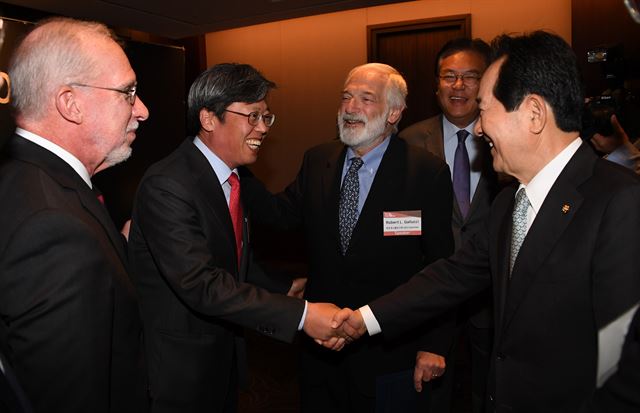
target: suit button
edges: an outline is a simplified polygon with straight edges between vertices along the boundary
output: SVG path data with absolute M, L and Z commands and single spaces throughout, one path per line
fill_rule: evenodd
M 490 394 L 489 396 L 489 400 L 492 402 L 494 402 L 494 396 Z
M 497 353 L 496 358 L 498 361 L 502 361 L 507 357 L 502 353 Z
M 467 229 L 466 226 L 462 226 L 460 229 L 460 233 L 461 231 L 462 233 L 466 232 Z

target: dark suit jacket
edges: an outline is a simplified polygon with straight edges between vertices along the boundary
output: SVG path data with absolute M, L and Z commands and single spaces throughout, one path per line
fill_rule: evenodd
M 245 225 L 242 264 L 239 271 L 233 229 L 228 207 L 219 180 L 205 157 L 189 138 L 168 157 L 152 166 L 142 179 L 135 201 L 129 247 L 132 265 L 135 271 L 135 283 L 139 293 L 145 329 L 145 342 L 148 358 L 152 412 L 181 412 L 221 411 L 229 394 L 237 391 L 235 383 L 230 383 L 231 375 L 238 373 L 234 360 L 242 357 L 242 326 L 283 341 L 292 341 L 303 313 L 304 302 L 278 294 L 271 294 L 244 281 L 269 284 L 261 272 L 252 271 L 253 263 L 249 256 L 248 232 Z M 272 288 L 286 293 L 288 286 L 279 285 Z M 259 279 L 247 278 L 247 274 L 257 275 Z
M 473 171 L 481 171 L 481 176 L 471 202 L 469 211 L 466 217 L 462 217 L 458 204 L 454 200 L 451 221 L 456 251 L 477 232 L 483 228 L 484 222 L 488 217 L 491 204 L 497 193 L 498 184 L 496 174 L 492 166 L 492 159 L 488 145 L 482 138 L 474 138 L 478 153 L 477 161 L 470 166 Z M 400 132 L 399 136 L 411 144 L 423 148 L 441 159 L 445 160 L 442 121 L 442 115 L 438 115 L 414 124 Z M 461 311 L 460 318 L 464 320 L 469 319 L 474 326 L 481 328 L 491 328 L 493 325 L 490 290 L 486 291 L 468 301 L 464 307 L 459 309 Z
M 256 196 L 247 202 L 261 203 L 259 208 L 254 207 L 254 213 L 268 223 L 283 226 L 303 225 L 309 257 L 309 278 L 304 297 L 311 301 L 330 301 L 342 307 L 356 308 L 400 285 L 422 266 L 452 252 L 453 244 L 450 225 L 452 194 L 449 170 L 444 162 L 425 152 L 413 149 L 402 140 L 393 136 L 384 155 L 353 233 L 346 256 L 339 252 L 338 213 L 342 170 L 347 149 L 339 140 L 320 145 L 306 152 L 300 172 L 293 183 L 279 197 L 258 200 L 260 190 L 254 186 L 250 192 L 246 186 L 244 194 Z M 339 353 L 325 352 L 320 356 L 332 361 L 349 358 L 354 379 L 368 394 L 373 392 L 376 376 L 413 368 L 417 349 L 445 355 L 450 345 L 453 320 L 448 319 L 410 333 L 394 342 L 385 344 L 377 337 L 349 346 Z M 383 211 L 422 211 L 422 236 L 383 236 Z
M 94 193 L 69 165 L 52 153 L 16 135 L 8 142 L 0 168 L 0 308 L 1 320 L 7 333 L 5 349 L 19 380 L 37 412 L 139 412 L 146 410 L 145 369 L 143 365 L 141 335 L 142 331 L 134 288 L 129 278 L 124 240 Z
M 640 243 L 636 242 L 640 229 L 640 182 L 631 172 L 597 157 L 588 145 L 583 144 L 568 163 L 552 187 L 522 245 L 510 281 L 507 273 L 512 212 L 516 185 L 502 191 L 493 204 L 487 228 L 448 260 L 441 260 L 426 268 L 394 292 L 371 303 L 371 308 L 381 325 L 383 334 L 392 336 L 458 303 L 489 284 L 493 285 L 495 330 L 494 353 L 488 387 L 489 400 L 497 412 L 576 412 L 595 390 L 598 351 L 597 344 L 598 330 L 627 310 L 640 299 Z
M 32 407 L 16 377 L 15 373 L 2 353 L 0 351 L 0 361 L 2 364 L 3 372 L 0 372 L 0 411 L 4 413 L 32 413 L 33 411 Z

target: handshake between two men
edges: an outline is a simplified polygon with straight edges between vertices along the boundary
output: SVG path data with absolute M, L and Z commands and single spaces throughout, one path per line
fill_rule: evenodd
M 367 330 L 364 320 L 360 311 L 347 308 L 341 309 L 333 304 L 325 303 L 313 303 L 309 302 L 303 328 L 306 334 L 313 338 L 315 342 L 329 349 L 337 351 L 341 350 L 345 345 L 361 337 Z

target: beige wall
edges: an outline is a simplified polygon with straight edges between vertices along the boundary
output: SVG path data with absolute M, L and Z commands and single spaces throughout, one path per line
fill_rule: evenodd
M 313 145 L 330 140 L 335 136 L 335 118 L 340 92 L 345 75 L 354 66 L 365 63 L 367 51 L 366 26 L 370 25 L 460 14 L 472 14 L 472 36 L 490 40 L 498 34 L 543 29 L 551 30 L 569 41 L 571 34 L 571 0 L 539 0 L 535 2 L 507 0 L 422 0 L 287 20 L 206 34 L 207 66 L 223 62 L 251 63 L 279 85 L 269 98 L 270 109 L 277 114 L 277 120 L 261 150 L 258 162 L 252 167 L 253 171 L 265 181 L 271 190 L 280 190 L 293 179 L 300 165 L 304 151 Z

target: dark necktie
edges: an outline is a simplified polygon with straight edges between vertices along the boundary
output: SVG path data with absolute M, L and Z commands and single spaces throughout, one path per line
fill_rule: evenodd
M 105 201 L 104 196 L 98 188 L 94 185 L 93 184 L 92 190 L 94 193 L 99 202 L 103 205 L 105 205 Z
M 358 157 L 351 158 L 351 164 L 345 176 L 341 190 L 339 206 L 339 228 L 341 252 L 345 255 L 349 245 L 352 233 L 357 221 L 358 214 L 359 186 L 358 170 L 362 167 L 363 163 L 362 159 Z
M 527 212 L 530 202 L 527 196 L 524 188 L 521 188 L 516 195 L 514 207 L 512 215 L 512 233 L 510 249 L 510 258 L 509 277 L 511 275 L 517 256 L 527 233 Z
M 236 173 L 232 172 L 229 177 L 228 181 L 231 187 L 231 190 L 229 202 L 229 210 L 235 235 L 238 263 L 240 264 L 242 249 L 242 239 L 243 229 L 242 222 L 243 216 L 242 207 L 240 199 L 240 184 L 239 179 Z
M 470 132 L 462 129 L 457 132 L 458 142 L 454 157 L 453 180 L 453 187 L 455 195 L 462 217 L 466 219 L 470 205 L 470 163 L 468 153 L 465 145 L 465 141 Z

